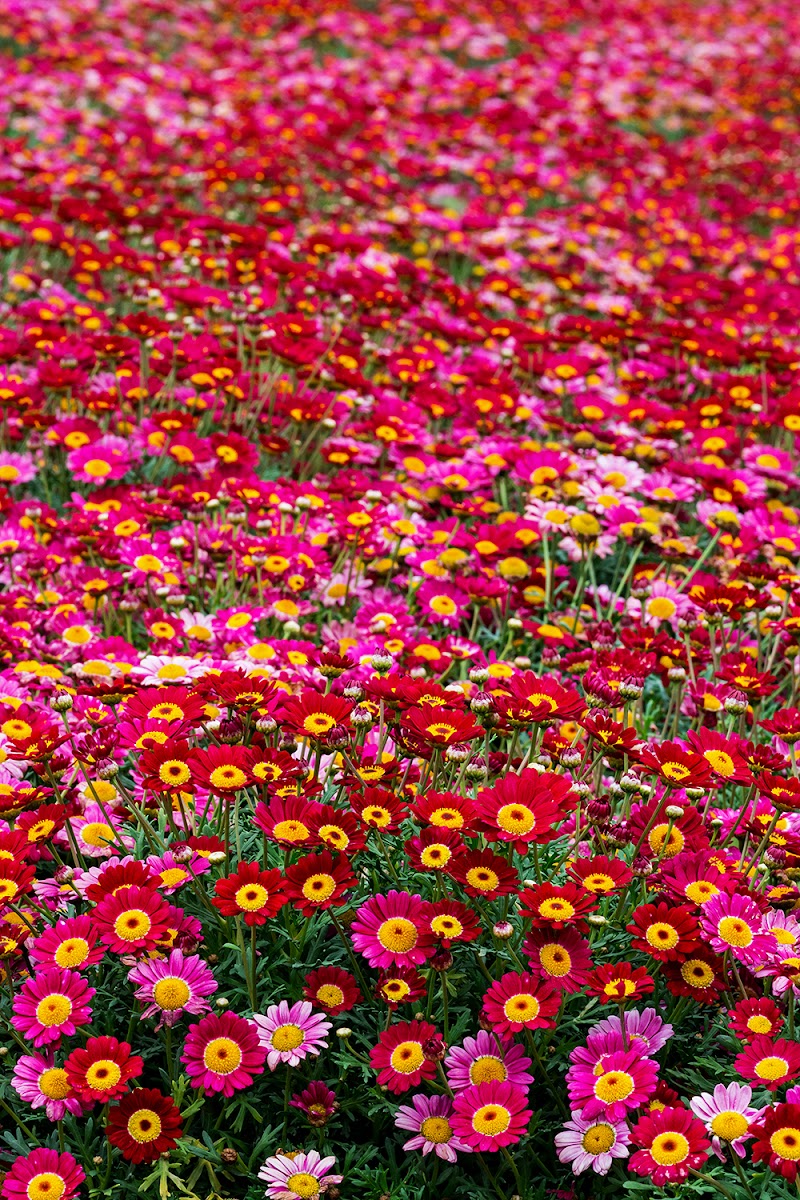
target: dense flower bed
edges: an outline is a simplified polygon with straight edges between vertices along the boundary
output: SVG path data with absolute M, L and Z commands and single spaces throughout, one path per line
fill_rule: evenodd
M 800 1156 L 800 794 L 796 750 L 800 735 L 800 310 L 798 8 L 785 2 L 358 0 L 7 0 L 0 13 L 0 256 L 0 588 L 0 1194 L 7 1200 L 150 1196 L 393 1199 L 600 1197 L 668 1191 L 741 1200 L 794 1196 Z

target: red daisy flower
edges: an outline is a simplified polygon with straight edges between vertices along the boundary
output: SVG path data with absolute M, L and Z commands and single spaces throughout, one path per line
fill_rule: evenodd
M 421 871 L 440 871 L 451 869 L 454 860 L 466 850 L 460 834 L 446 829 L 429 827 L 405 843 L 404 850 L 413 869 Z
M 548 928 L 533 930 L 524 941 L 522 949 L 529 960 L 531 973 L 568 993 L 574 993 L 584 986 L 592 967 L 592 962 L 589 942 L 575 930 L 568 928 L 555 933 Z
M 182 1131 L 182 1120 L 180 1112 L 171 1097 L 165 1096 L 157 1089 L 137 1088 L 109 1110 L 106 1128 L 106 1134 L 110 1143 L 120 1149 L 124 1158 L 136 1164 L 154 1161 L 162 1155 L 175 1147 Z
M 550 985 L 531 973 L 509 972 L 493 983 L 484 996 L 483 1012 L 492 1029 L 500 1035 L 518 1033 L 523 1029 L 554 1028 L 556 1023 L 553 1019 L 560 1006 L 560 993 Z
M 335 808 L 331 805 L 316 804 L 309 818 L 311 834 L 314 844 L 321 844 L 340 854 L 346 855 L 352 858 L 366 847 L 366 834 L 353 813 Z
M 8 1168 L 2 1183 L 2 1200 L 46 1200 L 57 1196 L 59 1200 L 71 1200 L 85 1178 L 85 1173 L 71 1154 L 45 1148 L 37 1148 L 27 1154 L 16 1157 Z
M 469 851 L 455 859 L 450 868 L 449 873 L 453 879 L 459 883 L 467 894 L 479 898 L 491 900 L 499 896 L 518 893 L 519 887 L 519 876 L 503 857 L 489 849 Z
M 477 796 L 481 827 L 489 840 L 511 843 L 520 855 L 527 853 L 530 844 L 541 844 L 551 841 L 556 835 L 554 827 L 565 819 L 570 806 L 571 784 L 564 776 L 527 770 L 520 776 L 508 774 L 490 789 L 482 789 Z
M 149 888 L 129 886 L 101 900 L 94 910 L 92 917 L 100 932 L 100 940 L 116 953 L 123 954 L 151 952 L 168 934 L 172 909 L 162 896 Z
M 141 1074 L 143 1070 L 143 1058 L 130 1055 L 131 1046 L 126 1042 L 120 1042 L 113 1036 L 89 1037 L 85 1047 L 78 1047 L 70 1053 L 64 1063 L 67 1081 L 84 1103 L 91 1104 L 97 1101 L 104 1103 L 126 1092 L 129 1080 Z
M 363 792 L 354 790 L 350 793 L 349 802 L 357 817 L 366 825 L 383 832 L 395 832 L 408 813 L 408 808 L 404 803 L 385 789 L 376 787 L 367 787 Z
M 204 749 L 197 749 L 190 752 L 189 763 L 193 780 L 217 796 L 229 796 L 253 783 L 253 753 L 248 747 L 233 745 L 211 745 Z
M 287 899 L 306 917 L 311 917 L 318 911 L 340 906 L 346 902 L 345 893 L 357 884 L 346 858 L 335 856 L 327 850 L 320 853 L 307 855 L 286 869 L 284 885 Z
M 440 828 L 448 829 L 466 835 L 473 833 L 478 819 L 478 810 L 476 804 L 470 799 L 451 792 L 440 792 L 431 790 L 427 792 L 411 806 L 411 813 L 418 822 Z
M 654 990 L 654 982 L 644 968 L 634 968 L 627 962 L 615 964 L 603 964 L 587 977 L 587 987 L 589 995 L 597 996 L 602 1003 L 635 1002 Z
M 426 1045 L 437 1033 L 436 1027 L 426 1022 L 415 1020 L 395 1024 L 381 1034 L 378 1045 L 373 1048 L 370 1054 L 371 1066 L 378 1071 L 378 1086 L 385 1086 L 394 1093 L 399 1094 L 419 1085 L 423 1079 L 432 1079 L 436 1073 L 435 1059 L 426 1057 Z
M 306 797 L 290 796 L 285 798 L 276 796 L 267 804 L 259 802 L 256 807 L 253 819 L 255 825 L 271 840 L 286 849 L 298 847 L 311 848 L 319 843 L 319 838 L 312 830 L 313 817 L 318 807 L 315 801 L 309 801 Z
M 628 1168 L 636 1174 L 650 1177 L 656 1186 L 680 1182 L 687 1178 L 690 1169 L 696 1169 L 706 1161 L 710 1145 L 703 1123 L 684 1107 L 667 1107 L 660 1111 L 649 1113 L 641 1118 L 632 1131 L 631 1141 L 640 1148 L 631 1157 Z
M 481 928 L 478 916 L 466 905 L 453 899 L 446 898 L 432 903 L 427 902 L 423 904 L 420 916 L 422 925 L 427 927 L 444 948 L 449 948 L 454 941 L 471 942 L 480 936 Z
M 627 886 L 633 877 L 633 873 L 624 861 L 617 859 L 611 859 L 606 856 L 594 856 L 590 858 L 576 860 L 567 867 L 567 873 L 585 890 L 599 896 L 608 895 L 618 891 Z
M 281 874 L 277 869 L 262 870 L 258 862 L 240 862 L 234 874 L 217 880 L 215 884 L 215 896 L 211 899 L 214 906 L 225 916 L 243 916 L 245 923 L 250 926 L 265 924 L 268 919 L 274 916 L 286 902 Z
M 476 724 L 471 713 L 461 713 L 453 709 L 448 709 L 432 705 L 422 705 L 403 714 L 401 720 L 401 733 L 406 742 L 424 756 L 429 754 L 432 747 L 440 748 L 469 742 L 484 735 L 482 727 Z
M 728 1011 L 729 1020 L 728 1025 L 740 1039 L 749 1042 L 759 1035 L 774 1038 L 784 1025 L 784 1016 L 775 1002 L 767 997 L 755 999 L 743 999 Z
M 687 906 L 671 906 L 664 902 L 657 904 L 643 904 L 633 911 L 631 923 L 626 928 L 632 935 L 632 948 L 647 954 L 658 961 L 673 961 L 683 959 L 700 945 L 700 928 L 692 909 Z
M 410 1003 L 424 997 L 427 992 L 427 984 L 425 979 L 415 967 L 397 967 L 381 972 L 375 988 L 375 994 L 393 1010 L 401 1003 Z
M 738 1055 L 733 1065 L 741 1076 L 774 1091 L 782 1084 L 797 1077 L 800 1072 L 800 1044 L 781 1038 L 773 1041 L 767 1036 L 757 1034 L 743 1052 Z
M 559 930 L 573 924 L 585 929 L 585 917 L 597 907 L 597 900 L 594 894 L 587 892 L 572 882 L 559 886 L 547 883 L 524 889 L 520 894 L 520 915 L 530 920 L 536 926 L 548 926 Z
M 710 764 L 701 754 L 688 750 L 678 742 L 665 742 L 658 745 L 640 745 L 637 756 L 639 761 L 648 773 L 658 775 L 667 786 L 673 788 L 706 788 L 717 786 L 717 780 Z
M 105 897 L 119 892 L 126 887 L 134 886 L 156 891 L 158 886 L 158 880 L 147 863 L 139 860 L 122 863 L 111 861 L 102 866 L 99 876 L 85 887 L 85 897 L 96 905 Z
M 338 725 L 345 725 L 349 728 L 349 717 L 352 710 L 352 704 L 341 697 L 331 694 L 323 695 L 312 689 L 307 689 L 298 697 L 290 699 L 284 704 L 283 719 L 287 727 L 300 737 L 315 742 L 322 740 Z
M 695 951 L 683 962 L 669 962 L 664 964 L 661 972 L 669 991 L 675 996 L 688 996 L 702 1004 L 715 1004 L 725 987 L 722 958 L 709 949 L 702 948 Z
M 305 978 L 303 994 L 306 999 L 330 1015 L 334 1016 L 351 1009 L 363 999 L 355 978 L 348 972 L 334 966 L 324 966 L 309 973 Z
M 708 847 L 709 839 L 701 815 L 694 806 L 681 802 L 682 816 L 671 819 L 666 816 L 664 810 L 667 805 L 666 796 L 658 800 L 634 808 L 628 823 L 628 838 L 635 845 L 641 845 L 643 852 L 657 858 L 669 860 L 685 849 L 701 850 Z
M 796 1180 L 800 1166 L 800 1103 L 781 1103 L 763 1110 L 760 1120 L 749 1127 L 755 1139 L 752 1145 L 752 1162 L 766 1162 L 771 1170 L 792 1182 Z

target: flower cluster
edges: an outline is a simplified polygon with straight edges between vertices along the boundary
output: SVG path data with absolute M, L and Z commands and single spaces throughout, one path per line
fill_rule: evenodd
M 627 1186 L 761 1197 L 800 1181 L 800 413 L 800 114 L 793 65 L 800 10 L 783 0 L 503 4 L 494 0 L 216 0 L 190 5 L 178 0 L 7 0 L 0 15 L 2 151 L 0 158 L 0 963 L 2 1200 L 68 1200 L 77 1195 L 299 1198 L 540 1195 L 618 1196 Z

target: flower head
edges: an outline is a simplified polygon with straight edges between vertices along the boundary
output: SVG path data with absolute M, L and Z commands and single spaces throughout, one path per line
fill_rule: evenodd
M 342 1181 L 343 1176 L 330 1173 L 330 1168 L 336 1164 L 333 1155 L 323 1159 L 316 1150 L 291 1155 L 280 1153 L 268 1158 L 257 1174 L 267 1184 L 266 1195 L 270 1200 L 314 1200 Z
M 745 1157 L 744 1142 L 752 1136 L 751 1127 L 762 1111 L 750 1106 L 752 1092 L 750 1087 L 735 1082 L 727 1085 L 718 1084 L 712 1093 L 703 1093 L 689 1101 L 691 1110 L 705 1124 L 707 1132 L 711 1135 L 711 1143 L 714 1153 L 724 1162 L 723 1144 L 728 1144 L 740 1159 Z
M 13 1009 L 12 1026 L 36 1047 L 59 1043 L 62 1036 L 71 1037 L 79 1026 L 88 1023 L 92 1012 L 89 1002 L 95 993 L 79 973 L 65 968 L 51 967 L 25 980 L 15 998 Z
M 210 1008 L 206 999 L 217 990 L 218 985 L 209 966 L 197 955 L 186 956 L 178 949 L 171 951 L 167 959 L 144 959 L 129 972 L 128 978 L 136 987 L 135 998 L 145 1004 L 141 1020 L 158 1014 L 157 1028 L 174 1025 L 184 1013 L 195 1015 L 205 1012 Z
M 613 1121 L 601 1115 L 590 1120 L 578 1113 L 573 1113 L 571 1118 L 554 1137 L 559 1161 L 570 1164 L 575 1175 L 581 1174 L 590 1168 L 597 1174 L 604 1175 L 610 1170 L 614 1159 L 627 1157 L 630 1138 L 628 1127 L 624 1119 Z
M 294 1067 L 309 1056 L 317 1056 L 328 1044 L 326 1036 L 332 1026 L 322 1015 L 313 1012 L 312 1004 L 307 1001 L 298 1001 L 290 1007 L 286 1001 L 282 1001 L 277 1005 L 273 1005 L 268 1008 L 265 1015 L 255 1014 L 253 1019 L 257 1027 L 259 1042 L 267 1054 L 267 1066 L 274 1071 L 282 1062 Z
M 380 1034 L 378 1045 L 373 1048 L 370 1054 L 370 1062 L 373 1068 L 378 1071 L 378 1086 L 385 1086 L 391 1091 L 399 1094 L 419 1085 L 424 1078 L 432 1078 L 436 1073 L 435 1061 L 426 1054 L 427 1043 L 438 1033 L 434 1026 L 424 1021 L 415 1020 L 410 1022 L 400 1022 L 392 1025 Z
M 157 1089 L 137 1088 L 109 1110 L 108 1120 L 106 1129 L 109 1142 L 120 1149 L 124 1158 L 134 1163 L 152 1162 L 176 1146 L 182 1127 L 181 1114 L 171 1097 L 165 1096 Z
M 84 1103 L 105 1103 L 126 1092 L 129 1080 L 143 1073 L 143 1058 L 130 1055 L 131 1046 L 110 1036 L 90 1037 L 85 1046 L 74 1049 L 65 1061 L 65 1069 L 68 1082 Z
M 630 1158 L 629 1169 L 637 1174 L 650 1177 L 656 1186 L 680 1182 L 687 1178 L 690 1169 L 696 1169 L 706 1161 L 709 1144 L 703 1124 L 688 1109 L 681 1107 L 667 1107 L 662 1110 L 643 1116 L 632 1130 L 631 1141 L 640 1148 Z
M 250 1086 L 255 1076 L 263 1072 L 266 1053 L 259 1041 L 258 1031 L 254 1024 L 231 1012 L 227 1011 L 219 1015 L 211 1013 L 191 1028 L 185 1041 L 182 1059 L 193 1087 L 213 1093 L 221 1092 L 225 1096 L 231 1096 L 234 1092 Z
M 455 1134 L 451 1120 L 452 1104 L 450 1097 L 441 1095 L 429 1097 L 418 1094 L 411 1098 L 411 1105 L 400 1105 L 395 1115 L 395 1124 L 397 1128 L 410 1132 L 414 1135 L 402 1145 L 405 1151 L 420 1149 L 424 1157 L 432 1152 L 438 1157 L 452 1163 L 456 1161 L 458 1153 L 470 1152 L 470 1147 Z
M 454 1131 L 461 1141 L 474 1151 L 495 1151 L 518 1142 L 526 1132 L 532 1113 L 526 1106 L 526 1092 L 510 1083 L 491 1080 L 459 1092 L 453 1099 L 453 1112 L 451 1123 Z
M 39 1148 L 14 1159 L 7 1171 L 0 1190 L 3 1200 L 69 1200 L 74 1195 L 85 1178 L 85 1173 L 71 1154 L 50 1149 Z

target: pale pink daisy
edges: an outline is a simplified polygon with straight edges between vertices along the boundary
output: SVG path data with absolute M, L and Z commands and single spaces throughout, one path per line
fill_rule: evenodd
M 331 1022 L 325 1020 L 324 1016 L 314 1012 L 312 1004 L 307 1001 L 298 1001 L 290 1007 L 286 1001 L 282 1001 L 277 1005 L 270 1006 L 264 1015 L 254 1014 L 253 1019 L 258 1029 L 259 1043 L 267 1053 L 267 1064 L 273 1072 L 282 1062 L 294 1067 L 309 1056 L 317 1056 L 328 1044 L 326 1035 L 332 1027 Z
M 571 1165 L 573 1174 L 578 1175 L 590 1168 L 597 1174 L 606 1176 L 612 1165 L 614 1159 L 627 1157 L 630 1138 L 628 1127 L 624 1119 L 613 1121 L 602 1115 L 588 1119 L 574 1111 L 571 1118 L 556 1135 L 554 1140 L 559 1161 Z
M 429 1097 L 419 1094 L 411 1097 L 411 1105 L 400 1105 L 395 1115 L 395 1127 L 411 1132 L 415 1135 L 403 1144 L 403 1149 L 407 1151 L 419 1149 L 425 1157 L 432 1152 L 438 1157 L 450 1162 L 455 1162 L 459 1153 L 471 1153 L 470 1147 L 460 1140 L 454 1132 L 450 1119 L 452 1112 L 452 1099 L 448 1096 L 442 1095 Z
M 66 1113 L 79 1116 L 84 1110 L 84 1105 L 69 1083 L 64 1068 L 56 1065 L 53 1052 L 46 1052 L 20 1056 L 14 1067 L 12 1085 L 19 1096 L 35 1110 L 43 1107 L 49 1120 L 61 1121 Z
M 454 1093 L 490 1080 L 506 1081 L 527 1092 L 535 1079 L 530 1072 L 531 1062 L 521 1045 L 510 1043 L 504 1045 L 496 1035 L 485 1031 L 479 1031 L 475 1038 L 466 1038 L 462 1046 L 454 1046 L 449 1049 L 444 1064 L 448 1082 Z
M 750 1127 L 760 1117 L 762 1110 L 750 1106 L 752 1089 L 748 1086 L 734 1082 L 727 1085 L 718 1084 L 712 1093 L 703 1093 L 689 1101 L 691 1110 L 703 1122 L 711 1136 L 712 1150 L 724 1162 L 723 1143 L 728 1144 L 740 1159 L 745 1157 L 745 1141 L 751 1136 Z
M 280 1153 L 268 1158 L 257 1174 L 267 1184 L 266 1196 L 271 1200 L 314 1200 L 342 1181 L 343 1176 L 330 1173 L 330 1168 L 334 1166 L 336 1161 L 334 1156 L 322 1158 L 315 1149 L 290 1156 Z

